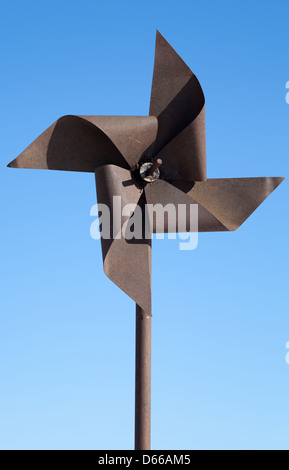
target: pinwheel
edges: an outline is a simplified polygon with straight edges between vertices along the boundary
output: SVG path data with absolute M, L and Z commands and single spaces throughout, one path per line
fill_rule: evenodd
M 105 274 L 135 301 L 137 306 L 136 325 L 136 416 L 135 449 L 150 449 L 151 331 L 151 233 L 190 231 L 190 209 L 192 205 L 198 205 L 198 228 L 199 232 L 232 231 L 238 228 L 285 178 L 207 179 L 206 164 L 205 107 L 204 95 L 198 79 L 158 31 L 157 33 L 155 62 L 149 116 L 140 117 L 116 116 L 66 116 L 59 119 L 29 146 L 20 156 L 10 163 L 9 167 L 77 171 L 95 173 L 98 203 L 109 208 L 109 235 L 101 239 Z M 148 229 L 145 220 L 146 206 L 160 204 L 165 207 L 169 204 L 175 208 L 177 226 L 166 217 L 161 223 L 157 218 L 151 216 Z M 129 230 L 129 222 L 138 210 L 142 213 L 140 236 L 128 237 L 123 229 Z M 118 195 L 120 203 L 117 210 L 114 205 L 114 199 Z M 130 211 L 123 210 L 129 204 Z M 179 207 L 185 208 L 181 214 Z M 115 224 L 118 217 L 121 223 Z

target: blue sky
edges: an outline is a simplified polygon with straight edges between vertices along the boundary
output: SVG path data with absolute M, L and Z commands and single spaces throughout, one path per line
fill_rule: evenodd
M 155 32 L 158 28 L 200 79 L 206 98 L 208 177 L 288 176 L 289 170 L 289 106 L 285 100 L 289 71 L 288 1 L 193 1 L 79 1 L 21 2 L 2 2 L 0 7 L 1 91 L 0 189 L 1 193 L 0 449 L 128 449 L 133 447 L 134 405 L 134 303 L 104 276 L 100 244 L 90 238 L 90 208 L 96 201 L 94 175 L 9 169 L 5 166 L 60 116 L 68 114 L 148 115 L 154 55 Z M 153 244 L 153 351 L 152 377 L 152 449 L 289 449 L 289 365 L 285 364 L 286 344 L 289 340 L 288 277 L 288 181 L 285 181 L 236 233 L 201 234 L 197 251 L 179 251 L 177 240 L 156 240 Z

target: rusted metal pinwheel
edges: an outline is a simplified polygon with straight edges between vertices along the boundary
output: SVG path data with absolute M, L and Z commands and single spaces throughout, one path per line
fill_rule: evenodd
M 108 238 L 102 238 L 104 270 L 108 277 L 136 302 L 136 410 L 135 449 L 150 449 L 151 363 L 151 233 L 190 231 L 190 208 L 192 204 L 198 204 L 198 224 L 200 232 L 235 231 L 275 189 L 285 178 L 206 179 L 205 97 L 196 77 L 165 39 L 157 31 L 155 62 L 149 116 L 142 117 L 112 116 L 66 116 L 59 119 L 39 137 L 17 158 L 7 166 L 15 168 L 29 168 L 86 172 L 95 173 L 98 203 L 106 205 L 111 211 L 111 228 L 116 217 L 121 216 L 121 225 L 115 234 L 111 232 Z M 153 217 L 148 231 L 142 222 L 141 237 L 128 239 L 121 229 L 131 218 L 131 214 L 123 215 L 122 208 L 129 203 L 141 209 L 144 215 L 146 204 L 174 204 L 179 226 L 174 226 L 167 217 L 163 226 Z M 119 195 L 121 203 L 117 214 L 113 210 L 113 198 Z M 187 208 L 182 218 L 177 215 L 180 204 Z

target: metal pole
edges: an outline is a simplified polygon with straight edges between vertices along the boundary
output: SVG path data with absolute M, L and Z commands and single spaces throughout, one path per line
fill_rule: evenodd
M 149 315 L 136 304 L 136 371 L 135 400 L 135 450 L 150 450 L 151 416 L 151 316 Z

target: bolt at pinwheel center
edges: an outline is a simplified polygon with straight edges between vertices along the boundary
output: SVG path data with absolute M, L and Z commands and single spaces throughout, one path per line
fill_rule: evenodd
M 154 166 L 154 164 L 150 162 L 145 162 L 140 168 L 140 175 L 143 180 L 148 183 L 152 183 L 158 180 L 160 176 L 160 172 L 159 168 L 153 169 L 151 173 L 149 170 Z

